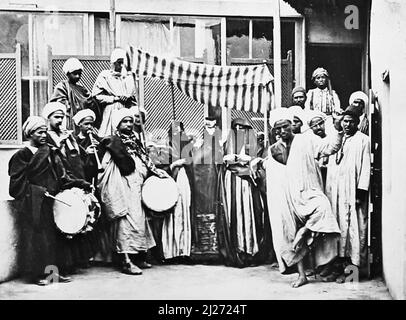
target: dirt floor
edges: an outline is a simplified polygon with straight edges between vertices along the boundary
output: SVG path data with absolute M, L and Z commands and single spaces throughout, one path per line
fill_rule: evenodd
M 333 299 L 382 300 L 392 299 L 383 281 L 379 279 L 344 284 L 324 283 L 310 276 L 310 283 L 302 287 L 295 289 L 290 287 L 290 283 L 295 279 L 296 275 L 283 275 L 269 265 L 240 269 L 214 265 L 160 265 L 144 271 L 143 275 L 137 276 L 126 275 L 110 267 L 93 267 L 81 270 L 76 274 L 72 276 L 73 281 L 69 283 L 61 283 L 43 287 L 25 283 L 21 280 L 14 280 L 0 284 L 0 299 L 19 299 L 26 300 L 37 299 L 76 300 L 93 299 L 97 300 L 112 299 L 185 300 L 206 299 L 277 300 L 283 299 L 290 300 L 294 299 L 327 300 Z

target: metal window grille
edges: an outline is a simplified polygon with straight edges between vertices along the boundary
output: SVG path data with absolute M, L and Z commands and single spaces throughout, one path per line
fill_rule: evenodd
M 15 53 L 5 54 L 0 54 L 0 75 L 1 73 L 0 82 L 0 144 L 22 144 L 21 103 L 21 55 L 20 46 L 18 43 Z

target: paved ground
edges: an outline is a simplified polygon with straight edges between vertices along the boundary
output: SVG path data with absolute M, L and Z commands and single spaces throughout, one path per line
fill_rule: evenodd
M 342 299 L 360 299 L 364 300 L 375 299 L 391 299 L 388 291 L 381 279 L 346 284 L 324 283 L 310 277 L 310 284 L 297 289 L 290 288 L 290 282 L 295 279 L 296 275 L 282 275 L 275 269 L 268 265 L 264 266 L 240 269 L 222 266 L 204 265 L 164 265 L 145 270 L 143 275 L 139 276 L 125 275 L 110 267 L 93 267 L 89 269 L 85 269 L 74 275 L 72 283 L 64 283 L 43 287 L 25 283 L 20 280 L 16 280 L 0 284 L 0 299 L 21 299 L 25 300 L 36 299 L 81 299 L 94 299 L 98 300 L 109 299 L 133 299 L 164 300 L 171 299 L 180 300 L 189 299 L 193 300 L 198 299 L 231 299 L 254 300 L 273 299 L 313 299 L 317 300 Z
M 277 270 L 268 265 L 241 269 L 222 266 L 204 265 L 163 265 L 147 270 L 140 276 L 132 276 L 123 274 L 109 267 L 94 267 L 83 270 L 73 276 L 73 282 L 41 287 L 25 283 L 20 280 L 16 280 L 0 284 L 0 299 L 21 299 L 25 300 L 36 299 L 81 299 L 94 299 L 98 300 L 109 299 L 143 299 L 160 300 L 171 299 L 180 300 L 189 299 L 193 300 L 198 299 L 230 299 L 255 300 L 272 299 L 314 299 L 318 300 L 339 299 L 360 299 L 364 300 L 375 299 L 391 299 L 383 281 L 379 279 L 361 282 L 357 284 L 351 283 L 347 284 L 323 283 L 313 277 L 308 285 L 296 289 L 290 288 L 290 282 L 295 279 L 297 275 L 280 275 Z

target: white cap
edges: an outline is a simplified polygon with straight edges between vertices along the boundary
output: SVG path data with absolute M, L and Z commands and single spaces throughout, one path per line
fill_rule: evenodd
M 276 122 L 283 120 L 287 120 L 293 123 L 293 117 L 292 113 L 288 108 L 280 107 L 281 108 L 277 108 L 270 111 L 269 120 L 271 127 L 274 127 Z
M 65 116 L 66 114 L 66 106 L 63 104 L 59 102 L 48 102 L 44 107 L 42 112 L 42 116 L 46 119 L 48 119 L 54 112 L 58 111 L 62 111 Z
M 76 58 L 70 58 L 68 59 L 67 59 L 62 68 L 63 72 L 66 74 L 71 73 L 78 70 L 83 70 L 84 68 L 81 62 Z
M 88 109 L 84 109 L 79 111 L 72 117 L 72 119 L 77 126 L 79 125 L 82 120 L 88 117 L 92 118 L 94 122 L 96 120 L 96 116 L 94 112 L 92 110 Z

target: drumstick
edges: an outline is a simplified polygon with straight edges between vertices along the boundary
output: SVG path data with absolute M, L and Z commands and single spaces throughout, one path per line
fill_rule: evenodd
M 47 197 L 51 198 L 64 204 L 70 207 L 71 207 L 71 205 L 59 199 L 58 199 L 55 197 L 51 195 L 47 192 L 46 191 L 44 195 Z

